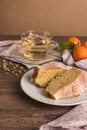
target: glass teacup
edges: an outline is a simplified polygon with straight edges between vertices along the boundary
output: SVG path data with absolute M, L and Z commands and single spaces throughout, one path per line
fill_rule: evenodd
M 32 31 L 33 30 L 29 31 L 28 31 L 24 33 L 23 34 L 21 37 L 23 46 L 24 48 L 24 57 L 31 60 L 39 60 L 46 59 L 48 55 L 50 48 L 52 36 L 50 32 L 42 31 L 34 31 L 36 30 Z

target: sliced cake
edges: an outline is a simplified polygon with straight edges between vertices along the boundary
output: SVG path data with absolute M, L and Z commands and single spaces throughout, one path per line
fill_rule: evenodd
M 80 95 L 83 93 L 87 92 L 86 81 L 85 75 L 82 70 L 75 68 L 71 68 L 73 69 L 70 69 L 66 71 L 59 76 L 55 76 L 57 77 L 55 78 L 50 82 L 46 88 L 46 93 L 50 95 L 53 99 L 60 99 L 64 98 L 73 97 Z
M 41 66 L 35 66 L 34 69 L 34 73 L 32 77 L 32 81 L 36 84 L 41 87 L 46 87 L 49 82 L 58 75 L 61 75 L 59 74 L 63 72 L 67 69 L 65 69 L 65 65 L 59 62 L 51 62 L 47 63 Z

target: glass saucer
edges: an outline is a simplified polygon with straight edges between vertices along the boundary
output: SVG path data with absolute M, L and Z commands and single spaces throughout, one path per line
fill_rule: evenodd
M 23 64 L 31 64 L 29 65 L 33 64 L 31 65 L 36 64 L 41 64 L 45 62 L 47 62 L 58 59 L 58 57 L 59 53 L 53 50 L 55 47 L 58 47 L 58 43 L 54 41 L 52 41 L 50 49 L 48 54 L 46 58 L 45 59 L 37 60 L 31 60 L 24 57 L 24 46 L 23 48 L 22 44 L 16 44 L 16 48 L 13 50 L 11 54 L 15 61 Z

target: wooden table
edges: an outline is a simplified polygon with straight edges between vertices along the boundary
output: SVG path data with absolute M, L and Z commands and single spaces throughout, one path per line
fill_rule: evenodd
M 0 68 L 0 130 L 38 130 L 39 126 L 40 126 L 53 120 L 59 117 L 70 110 L 73 107 L 68 107 L 54 106 L 41 103 L 32 99 L 25 94 L 21 89 L 20 82 L 20 78 L 21 80 L 22 75 L 18 77 L 15 76 L 11 74 L 7 75 L 2 69 L 1 67 Z M 20 39 L 20 37 L 18 36 L 0 36 L 0 40 L 15 39 Z M 54 37 L 55 40 L 59 42 L 62 41 L 64 41 L 66 37 Z M 80 37 L 81 40 L 86 40 L 87 38 L 87 37 Z M 2 63 L 2 59 L 0 59 L 0 66 L 1 66 Z

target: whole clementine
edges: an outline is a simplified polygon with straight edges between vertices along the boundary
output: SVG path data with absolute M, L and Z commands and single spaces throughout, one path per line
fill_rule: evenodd
M 83 42 L 80 44 L 85 47 L 87 47 L 87 41 Z
M 80 40 L 76 37 L 70 37 L 66 40 L 73 43 L 76 45 L 79 44 L 80 45 L 81 44 Z
M 87 48 L 83 46 L 77 46 L 79 47 L 75 47 L 72 52 L 73 56 L 73 57 L 76 61 L 79 60 L 87 58 Z

